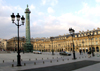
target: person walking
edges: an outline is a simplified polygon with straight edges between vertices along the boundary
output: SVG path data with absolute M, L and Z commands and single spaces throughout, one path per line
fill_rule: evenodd
M 91 51 L 88 52 L 88 56 L 90 59 L 91 55 Z
M 82 51 L 83 50 L 80 50 L 80 56 Z

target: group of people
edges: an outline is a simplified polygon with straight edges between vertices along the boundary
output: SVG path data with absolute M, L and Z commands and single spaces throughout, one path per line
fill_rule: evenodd
M 91 50 L 88 52 L 88 56 L 90 59 L 92 53 L 92 56 L 96 56 L 94 54 L 94 52 L 95 51 Z
M 94 52 L 93 50 L 89 50 L 87 53 L 89 58 L 91 57 L 91 53 L 93 57 L 94 55 L 95 57 Z M 83 53 L 81 49 L 79 52 L 80 52 L 80 55 L 84 54 Z
M 82 50 L 79 51 L 81 56 L 82 53 L 83 54 Z M 84 52 L 85 54 L 85 51 Z

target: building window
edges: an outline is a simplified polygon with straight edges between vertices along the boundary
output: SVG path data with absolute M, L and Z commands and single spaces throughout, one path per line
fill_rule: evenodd
M 83 34 L 80 35 L 83 36 Z
M 86 36 L 86 33 L 83 35 Z
M 100 31 L 98 31 L 98 34 L 100 34 Z
M 78 36 L 80 37 L 80 33 Z
M 94 35 L 98 34 L 96 33 L 95 31 Z
M 74 36 L 77 37 L 77 35 Z
M 96 42 L 96 46 L 98 44 L 97 40 Z

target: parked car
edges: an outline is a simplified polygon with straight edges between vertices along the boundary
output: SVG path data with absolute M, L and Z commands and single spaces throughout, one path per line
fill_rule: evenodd
M 63 51 L 58 54 L 63 55 L 65 55 L 70 56 L 72 54 L 65 51 Z
M 40 51 L 33 51 L 34 54 L 42 54 L 42 52 Z

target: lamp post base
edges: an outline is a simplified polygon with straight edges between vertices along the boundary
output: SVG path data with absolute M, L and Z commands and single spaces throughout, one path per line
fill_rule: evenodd
M 19 55 L 17 55 L 17 66 L 22 66 L 21 63 L 21 56 Z
M 78 58 L 72 58 L 72 60 L 76 60 Z

